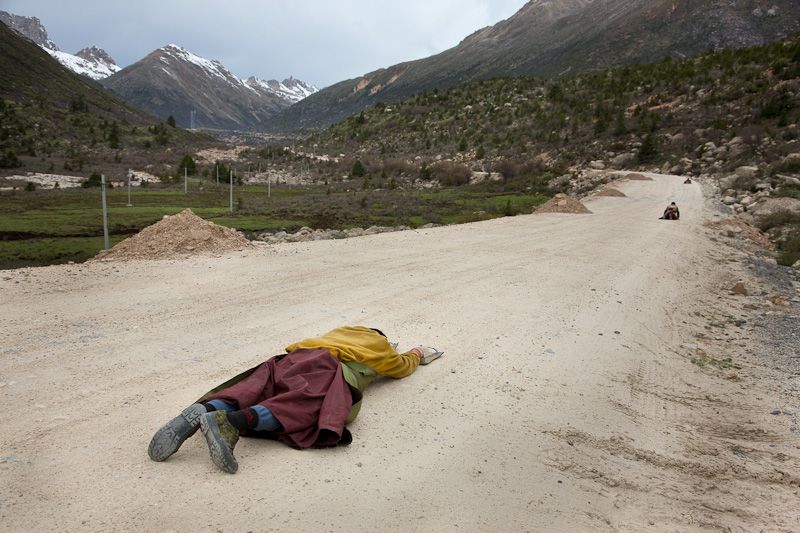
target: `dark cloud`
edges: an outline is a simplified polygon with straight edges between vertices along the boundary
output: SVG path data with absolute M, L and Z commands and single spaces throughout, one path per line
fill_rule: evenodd
M 406 0 L 402 2 L 367 0 L 234 0 L 225 3 L 215 0 L 139 0 L 135 1 L 45 0 L 0 0 L 0 10 L 41 19 L 52 39 L 64 51 L 73 53 L 86 46 L 94 45 L 104 48 L 123 66 L 137 61 L 153 50 L 170 43 L 178 44 L 201 56 L 219 60 L 240 77 L 283 78 L 292 75 L 321 87 L 396 63 L 428 56 L 453 46 L 470 33 L 510 16 L 525 4 L 525 0 Z

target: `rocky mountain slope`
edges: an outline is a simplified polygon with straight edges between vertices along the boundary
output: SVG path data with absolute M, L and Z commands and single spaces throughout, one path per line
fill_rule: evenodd
M 179 125 L 186 127 L 227 130 L 261 130 L 266 128 L 271 118 L 277 113 L 315 91 L 314 87 L 290 78 L 282 83 L 274 80 L 265 81 L 252 77 L 245 81 L 238 78 L 219 61 L 204 59 L 177 45 L 170 44 L 153 52 L 143 59 L 102 81 L 103 85 L 135 105 L 164 118 L 173 116 Z
M 213 144 L 210 139 L 165 125 L 156 118 L 134 107 L 104 90 L 95 83 L 66 69 L 40 47 L 0 22 L 0 69 L 3 79 L 0 89 L 0 175 L 27 171 L 50 172 L 65 171 L 72 175 L 85 176 L 97 169 L 103 169 L 109 175 L 117 171 L 124 176 L 125 169 L 165 161 L 176 163 L 174 151 L 191 145 L 192 149 Z
M 393 103 L 424 90 L 448 87 L 473 80 L 512 75 L 531 75 L 555 78 L 586 71 L 597 71 L 619 65 L 647 62 L 664 57 L 680 58 L 706 51 L 754 46 L 770 42 L 800 30 L 800 4 L 795 0 L 748 0 L 733 2 L 726 0 L 532 0 L 509 19 L 470 35 L 456 47 L 429 58 L 399 64 L 336 84 L 321 91 L 281 114 L 274 123 L 277 129 L 316 128 L 334 123 L 377 102 Z
M 95 80 L 99 80 L 109 76 L 121 69 L 106 51 L 96 47 L 85 48 L 74 55 L 61 51 L 55 43 L 49 38 L 46 30 L 38 18 L 13 15 L 4 11 L 0 11 L 0 21 L 24 36 L 30 39 L 59 61 L 62 65 L 79 74 L 84 75 Z

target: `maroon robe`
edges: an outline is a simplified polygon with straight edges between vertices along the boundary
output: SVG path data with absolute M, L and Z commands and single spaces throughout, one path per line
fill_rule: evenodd
M 216 399 L 237 405 L 240 410 L 260 404 L 268 408 L 283 427 L 282 431 L 270 432 L 243 431 L 241 435 L 276 439 L 294 448 L 325 447 L 338 445 L 346 431 L 345 421 L 352 406 L 352 393 L 344 378 L 340 362 L 325 349 L 312 350 L 301 349 L 289 354 L 279 355 L 240 375 L 203 397 L 201 401 L 205 402 Z

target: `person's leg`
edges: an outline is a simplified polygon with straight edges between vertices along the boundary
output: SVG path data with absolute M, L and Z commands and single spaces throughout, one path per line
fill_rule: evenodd
M 195 433 L 200 426 L 200 417 L 208 412 L 218 411 L 225 412 L 233 412 L 237 410 L 236 406 L 222 400 L 211 400 L 202 404 L 195 403 L 185 409 L 176 417 L 160 428 L 153 437 L 148 448 L 148 454 L 152 460 L 159 462 L 164 461 L 176 452 L 185 441 Z
M 234 455 L 233 451 L 241 433 L 252 430 L 259 431 L 278 431 L 282 429 L 281 425 L 268 408 L 262 405 L 257 405 L 241 410 L 219 410 L 205 414 L 201 417 L 200 426 L 209 448 L 211 459 L 217 467 L 226 472 L 233 474 L 238 470 L 238 463 Z
M 185 440 L 194 434 L 197 430 L 199 426 L 201 416 L 207 413 L 207 409 L 203 404 L 195 403 L 183 410 L 179 415 L 168 422 L 158 430 L 152 438 L 148 448 L 148 455 L 154 461 L 160 462 L 165 460 L 177 451 Z

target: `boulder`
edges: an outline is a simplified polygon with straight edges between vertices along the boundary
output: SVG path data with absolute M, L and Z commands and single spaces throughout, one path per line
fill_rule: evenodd
M 736 176 L 744 178 L 755 178 L 758 171 L 758 167 L 752 166 L 740 166 L 735 171 Z
M 757 224 L 764 221 L 768 217 L 783 212 L 788 213 L 793 216 L 800 217 L 800 199 L 783 197 L 777 198 L 768 198 L 752 207 L 749 211 L 754 218 Z
M 635 154 L 628 153 L 624 153 L 615 157 L 610 161 L 610 165 L 614 168 L 618 169 L 622 169 L 627 167 L 635 162 L 636 158 Z
M 800 186 L 800 178 L 794 176 L 790 176 L 781 174 L 777 174 L 776 177 L 785 185 L 789 185 Z
M 800 153 L 791 153 L 785 157 L 782 161 L 782 166 L 789 166 L 793 167 L 796 166 L 800 166 Z
M 594 160 L 596 161 L 591 161 L 589 165 L 591 169 L 600 170 L 605 170 L 606 166 L 604 162 L 600 160 Z
M 733 188 L 734 184 L 738 177 L 739 176 L 735 175 L 730 175 L 719 179 L 718 183 L 721 191 L 726 191 Z
M 734 197 L 730 196 L 725 196 L 722 200 L 722 202 L 726 205 L 732 205 L 736 204 L 736 200 Z

